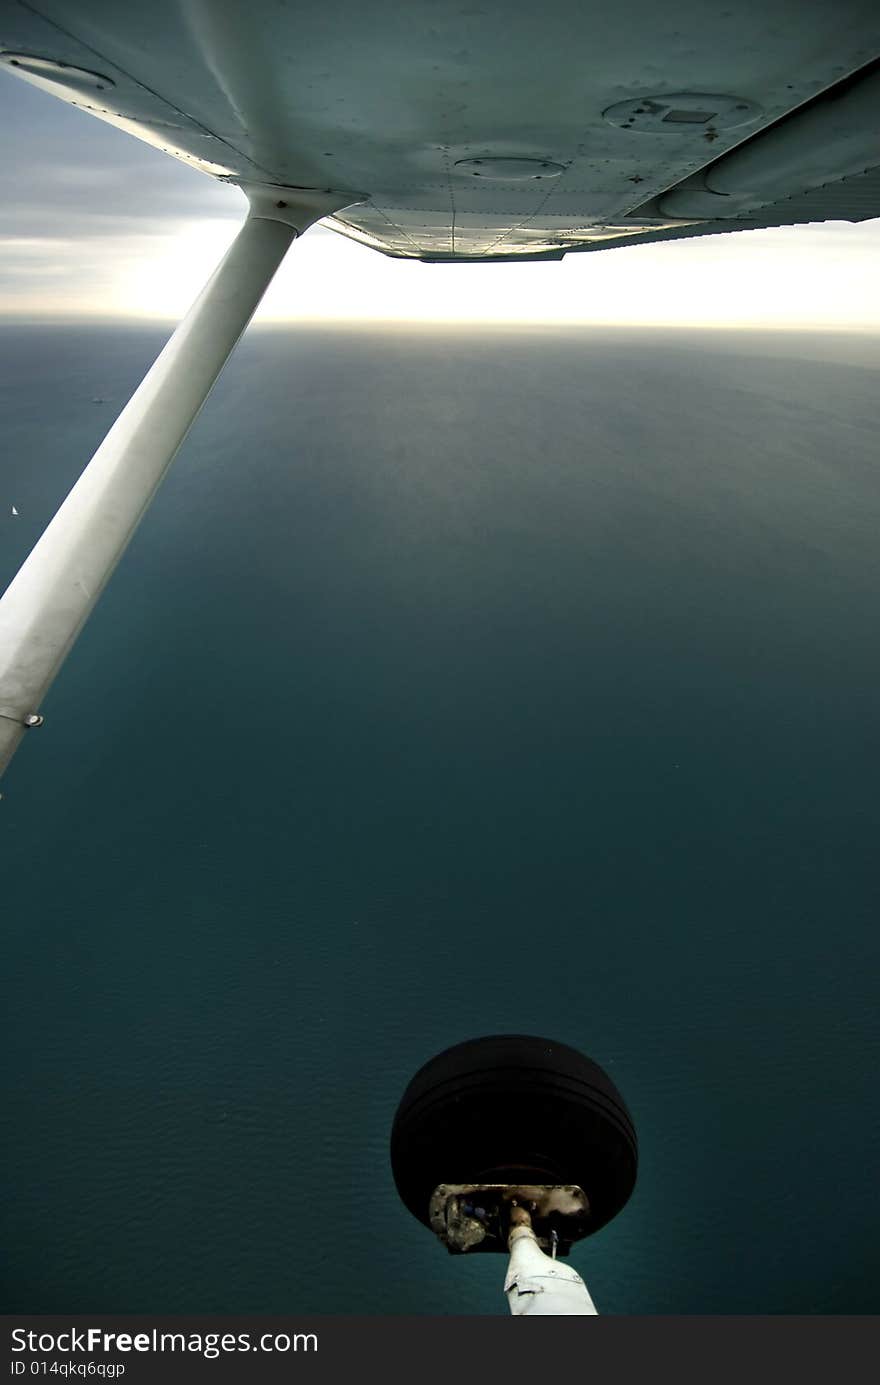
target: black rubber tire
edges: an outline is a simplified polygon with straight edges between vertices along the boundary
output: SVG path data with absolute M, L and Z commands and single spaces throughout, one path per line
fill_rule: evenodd
M 632 1119 L 620 1094 L 600 1066 L 565 1044 L 529 1036 L 499 1035 L 468 1041 L 446 1050 L 423 1066 L 410 1081 L 398 1108 L 391 1132 L 391 1166 L 400 1198 L 415 1217 L 428 1226 L 430 1196 L 439 1183 L 506 1182 L 576 1184 L 584 1189 L 591 1206 L 589 1235 L 601 1228 L 623 1208 L 634 1188 L 637 1168 L 637 1141 Z

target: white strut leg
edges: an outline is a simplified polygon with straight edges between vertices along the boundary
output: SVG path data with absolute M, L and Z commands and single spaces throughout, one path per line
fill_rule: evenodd
M 512 1315 L 597 1315 L 597 1311 L 583 1281 L 573 1268 L 543 1253 L 529 1224 L 514 1225 L 509 1237 L 510 1259 L 505 1284 L 505 1292 Z
M 355 199 L 350 195 L 279 188 L 248 189 L 252 210 L 231 248 L 119 417 L 0 600 L 0 774 L 4 770 L 28 727 L 41 724 L 40 703 L 111 575 L 180 446 L 297 232 Z

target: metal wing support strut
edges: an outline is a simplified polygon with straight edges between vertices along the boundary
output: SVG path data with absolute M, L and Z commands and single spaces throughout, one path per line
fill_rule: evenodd
M 358 199 L 347 193 L 255 186 L 245 188 L 250 202 L 250 213 L 232 246 L 130 400 L 0 600 L 0 775 L 28 729 L 41 724 L 40 703 L 97 601 L 223 367 L 247 325 L 293 239 L 315 221 Z

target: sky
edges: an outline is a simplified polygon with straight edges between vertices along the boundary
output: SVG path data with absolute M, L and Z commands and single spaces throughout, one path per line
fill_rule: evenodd
M 256 314 L 259 321 L 541 322 L 876 330 L 880 321 L 880 220 L 853 224 L 840 222 L 733 234 L 565 257 L 564 261 L 515 265 L 429 265 L 396 261 L 317 225 L 293 246 Z M 0 74 L 0 117 L 6 136 L 6 196 L 0 209 L 0 318 L 88 317 L 174 320 L 185 312 L 236 233 L 247 208 L 242 194 L 8 74 Z

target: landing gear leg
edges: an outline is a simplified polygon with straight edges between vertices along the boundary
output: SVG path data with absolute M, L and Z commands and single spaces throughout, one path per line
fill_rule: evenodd
M 597 1315 L 597 1310 L 583 1281 L 573 1267 L 547 1255 L 540 1248 L 527 1210 L 516 1207 L 511 1214 L 511 1230 L 509 1238 L 510 1259 L 504 1287 L 511 1313 L 515 1315 Z

